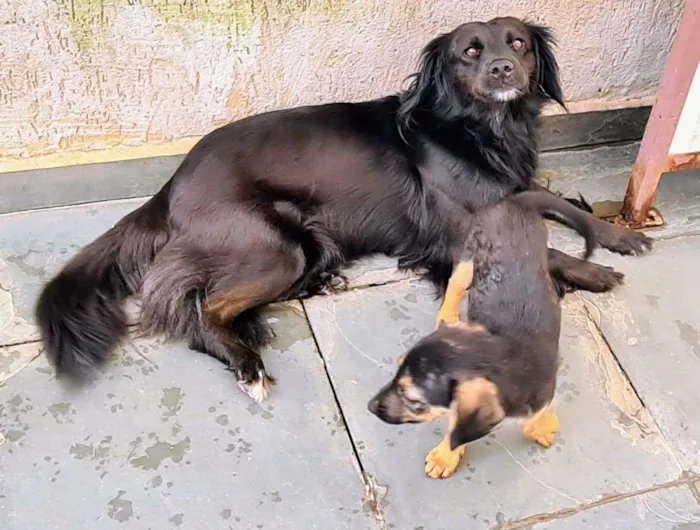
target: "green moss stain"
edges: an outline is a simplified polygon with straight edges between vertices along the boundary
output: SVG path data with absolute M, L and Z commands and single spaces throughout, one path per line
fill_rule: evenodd
M 117 10 L 145 7 L 156 17 L 173 26 L 181 26 L 196 22 L 202 23 L 207 27 L 207 31 L 217 35 L 228 35 L 232 37 L 248 34 L 257 22 L 275 24 L 280 23 L 287 24 L 290 20 L 309 15 L 321 15 L 330 19 L 340 17 L 348 0 L 54 0 L 63 12 L 70 25 L 71 33 L 81 52 L 85 52 L 100 42 L 104 29 L 108 27 Z

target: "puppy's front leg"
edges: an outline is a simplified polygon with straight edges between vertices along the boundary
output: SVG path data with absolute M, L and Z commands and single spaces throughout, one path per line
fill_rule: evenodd
M 450 324 L 459 322 L 460 318 L 460 309 L 466 290 L 470 288 L 473 282 L 474 270 L 474 261 L 461 261 L 455 268 L 450 278 L 444 298 L 437 317 L 436 328 L 439 328 L 441 324 L 445 323 Z
M 558 432 L 560 427 L 558 418 L 552 404 L 551 403 L 521 423 L 521 431 L 524 437 L 537 443 L 546 448 L 550 447 L 554 442 L 556 433 Z
M 451 448 L 450 436 L 456 424 L 456 416 L 454 412 L 450 416 L 450 422 L 447 434 L 443 440 L 434 448 L 430 451 L 426 457 L 425 464 L 425 471 L 428 476 L 435 479 L 447 478 L 453 475 L 466 452 L 466 444 L 460 446 L 453 450 Z

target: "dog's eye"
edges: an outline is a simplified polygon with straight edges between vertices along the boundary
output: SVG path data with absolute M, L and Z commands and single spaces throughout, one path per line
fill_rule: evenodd
M 469 47 L 464 52 L 468 57 L 475 58 L 479 57 L 481 53 L 481 50 L 475 47 Z
M 522 49 L 525 45 L 525 43 L 523 39 L 516 38 L 518 39 L 514 39 L 511 43 L 511 46 L 514 51 L 518 51 Z

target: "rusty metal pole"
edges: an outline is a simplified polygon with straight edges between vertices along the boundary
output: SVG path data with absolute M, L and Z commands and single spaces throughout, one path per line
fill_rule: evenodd
M 700 0 L 686 0 L 679 25 L 666 63 L 657 97 L 644 133 L 637 159 L 633 167 L 621 214 L 624 222 L 632 227 L 643 227 L 656 194 L 659 181 L 663 173 L 675 169 L 680 169 L 669 154 L 671 143 L 694 75 L 700 61 L 700 42 L 697 37 L 700 32 Z M 690 154 L 690 160 L 697 161 L 698 157 Z M 688 155 L 682 159 L 689 159 Z

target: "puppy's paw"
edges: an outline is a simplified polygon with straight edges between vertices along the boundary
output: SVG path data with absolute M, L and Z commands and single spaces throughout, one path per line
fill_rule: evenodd
M 613 252 L 623 255 L 641 255 L 645 254 L 651 250 L 653 245 L 653 239 L 641 232 L 635 231 L 622 226 L 610 225 L 611 229 L 610 233 L 601 238 L 599 242 L 602 246 Z
M 522 433 L 524 437 L 539 444 L 543 447 L 548 448 L 553 445 L 556 437 L 556 433 L 559 431 L 560 427 L 558 418 L 553 410 L 550 409 L 531 421 L 525 422 L 522 426 Z
M 430 451 L 426 458 L 425 465 L 425 472 L 431 478 L 435 479 L 448 478 L 454 474 L 466 451 L 466 447 L 462 446 L 453 451 L 451 451 L 447 442 L 444 441 Z

